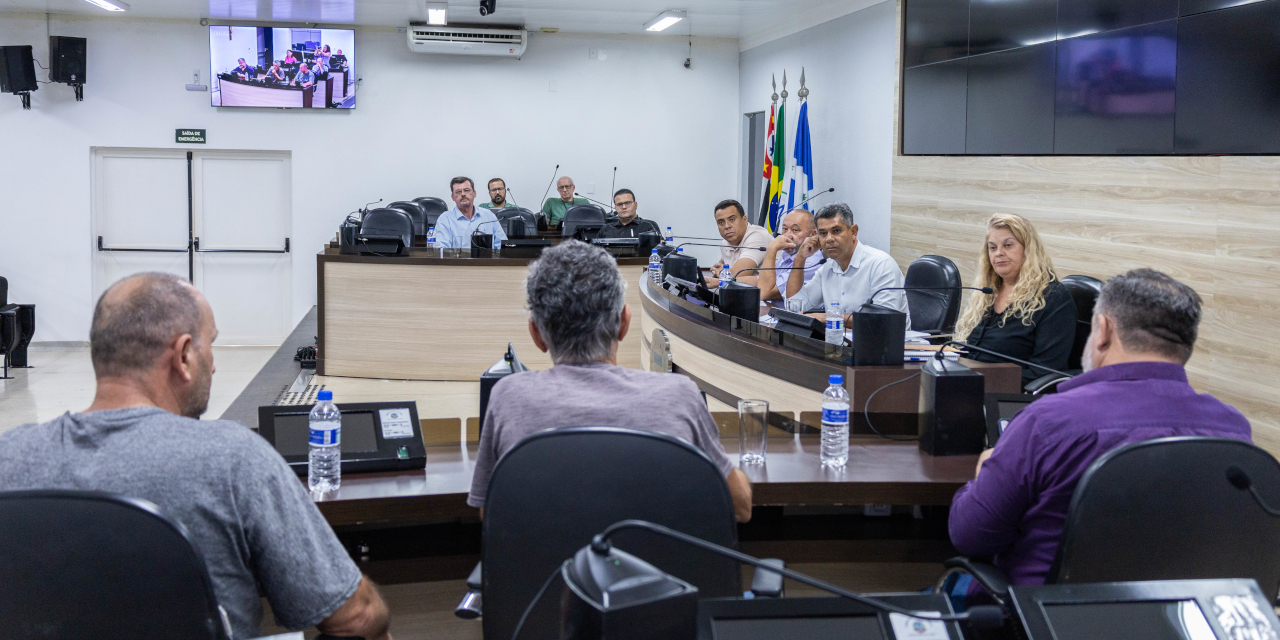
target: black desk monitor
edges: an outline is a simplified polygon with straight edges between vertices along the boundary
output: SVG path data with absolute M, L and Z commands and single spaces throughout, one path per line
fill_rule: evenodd
M 1019 412 L 1033 401 L 1040 397 L 1034 394 L 986 393 L 984 401 L 984 409 L 987 427 L 987 448 L 993 448 L 1008 425 Z
M 768 313 L 779 321 L 775 328 L 776 330 L 794 334 L 818 340 L 825 340 L 826 334 L 825 322 L 811 316 L 796 313 L 779 308 L 771 308 Z
M 901 640 L 917 637 L 934 638 L 939 627 L 945 630 L 947 639 L 959 640 L 963 637 L 955 623 L 927 622 L 919 621 L 922 626 L 918 631 L 932 631 L 936 633 L 911 633 L 918 619 L 884 612 L 848 599 L 836 597 L 753 599 L 703 599 L 698 602 L 697 640 L 769 640 L 786 639 L 821 640 Z M 948 614 L 953 613 L 949 602 L 943 594 L 888 594 L 874 597 L 887 603 L 915 611 L 934 611 Z
M 415 401 L 367 403 L 335 403 L 342 415 L 341 448 L 343 473 L 425 469 L 426 457 Z M 301 477 L 307 474 L 309 451 L 309 415 L 313 405 L 259 406 L 259 432 Z
M 1271 606 L 1271 598 L 1264 596 L 1253 579 L 1224 579 L 1049 585 L 1033 587 L 1010 587 L 1010 594 L 1028 640 L 1231 640 L 1280 638 L 1280 622 Z

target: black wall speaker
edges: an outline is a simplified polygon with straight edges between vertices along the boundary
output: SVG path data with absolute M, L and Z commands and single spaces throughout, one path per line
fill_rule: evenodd
M 25 45 L 19 46 L 0 46 L 0 92 L 18 93 L 38 90 L 32 51 L 32 46 Z
M 50 44 L 49 48 L 51 56 L 50 73 L 51 82 L 71 84 L 84 84 L 86 76 L 86 62 L 87 42 L 85 38 L 58 36 L 49 36 Z

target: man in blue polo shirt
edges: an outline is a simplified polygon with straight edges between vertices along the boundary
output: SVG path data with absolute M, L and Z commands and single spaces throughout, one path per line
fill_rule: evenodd
M 293 84 L 300 87 L 306 88 L 314 85 L 315 81 L 315 74 L 311 72 L 311 71 L 307 63 L 302 63 L 299 68 L 298 72 L 293 79 Z
M 451 198 L 456 205 L 441 215 L 437 220 L 435 231 L 437 244 L 442 248 L 471 248 L 472 235 L 493 234 L 493 248 L 507 238 L 495 214 L 488 209 L 475 206 L 476 193 L 472 179 L 460 175 L 450 181 Z

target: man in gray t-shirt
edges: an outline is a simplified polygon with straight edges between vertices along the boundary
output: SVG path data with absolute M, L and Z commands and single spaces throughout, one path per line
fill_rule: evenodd
M 720 442 L 717 429 L 696 386 L 685 376 L 645 372 L 621 367 L 616 364 L 617 345 L 630 328 L 630 310 L 624 303 L 625 286 L 614 260 L 604 250 L 576 241 L 569 241 L 547 250 L 530 267 L 526 285 L 532 339 L 541 350 L 550 352 L 554 365 L 551 370 L 520 373 L 502 379 L 492 391 L 467 504 L 483 509 L 490 477 L 499 459 L 524 437 L 547 429 L 592 426 L 619 427 L 659 432 L 680 438 L 703 450 L 725 475 L 739 522 L 751 518 L 751 485 L 743 472 L 735 468 Z
M 364 578 L 310 499 L 302 483 L 264 439 L 237 422 L 197 420 L 206 409 L 213 368 L 211 344 L 216 335 L 212 311 L 200 293 L 176 276 L 152 273 L 129 277 L 113 285 L 97 303 L 90 335 L 97 390 L 93 404 L 83 413 L 68 413 L 47 423 L 24 425 L 0 435 L 0 490 L 65 489 L 105 491 L 154 502 L 166 516 L 184 525 L 206 564 L 219 605 L 227 611 L 236 639 L 261 636 L 263 595 L 270 602 L 277 624 L 293 630 L 315 626 L 328 635 L 389 639 L 387 609 L 371 582 Z

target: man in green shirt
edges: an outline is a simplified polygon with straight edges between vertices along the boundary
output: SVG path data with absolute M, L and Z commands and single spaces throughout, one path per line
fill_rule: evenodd
M 556 189 L 559 197 L 547 199 L 540 211 L 546 216 L 548 226 L 559 225 L 563 219 L 568 208 L 578 204 L 589 204 L 588 200 L 584 198 L 574 198 L 575 188 L 572 178 L 563 175 L 557 181 Z
M 507 192 L 504 181 L 500 178 L 494 178 L 489 181 L 487 185 L 491 201 L 487 203 L 481 204 L 478 206 L 488 209 L 501 209 L 515 206 L 506 200 Z

